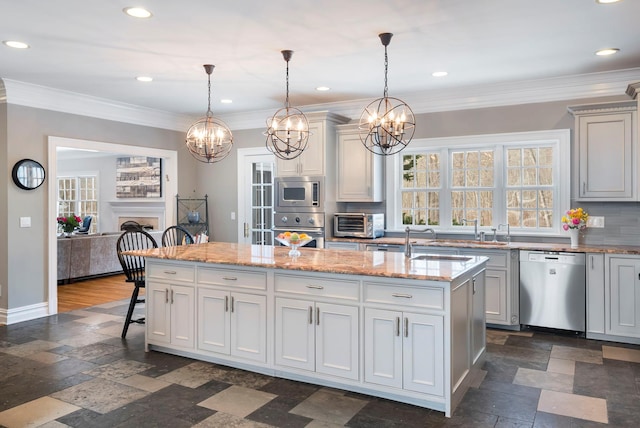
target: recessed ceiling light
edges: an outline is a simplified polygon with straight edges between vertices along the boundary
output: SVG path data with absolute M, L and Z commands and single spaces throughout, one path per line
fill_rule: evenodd
M 606 49 L 601 49 L 596 52 L 596 55 L 601 56 L 606 56 L 615 54 L 620 51 L 619 50 L 618 48 L 604 48 Z
M 444 71 L 435 71 L 437 72 L 433 72 L 432 75 L 434 77 L 444 77 L 448 75 L 448 72 Z
M 230 99 L 222 99 L 219 101 L 223 104 L 231 104 L 233 101 Z
M 142 82 L 152 82 L 153 80 L 153 78 L 149 76 L 140 76 L 136 77 L 136 80 Z
M 23 42 L 10 40 L 6 40 L 8 41 L 3 41 L 3 42 L 6 46 L 18 49 L 26 49 L 30 47 L 29 45 Z
M 330 87 L 324 86 L 320 86 L 315 89 L 318 91 L 329 91 L 330 89 Z
M 143 8 L 137 7 L 128 7 L 123 9 L 123 12 L 130 16 L 138 18 L 149 18 L 153 15 L 149 11 Z
M 620 1 L 622 0 L 596 0 L 596 3 L 602 4 L 606 4 L 615 3 Z

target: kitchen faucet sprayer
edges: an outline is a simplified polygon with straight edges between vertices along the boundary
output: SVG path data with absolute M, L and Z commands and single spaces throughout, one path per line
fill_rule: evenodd
M 411 258 L 412 254 L 412 247 L 410 241 L 410 232 L 423 233 L 429 232 L 433 233 L 433 240 L 437 239 L 435 230 L 431 228 L 417 229 L 411 229 L 408 225 L 405 230 L 405 257 Z

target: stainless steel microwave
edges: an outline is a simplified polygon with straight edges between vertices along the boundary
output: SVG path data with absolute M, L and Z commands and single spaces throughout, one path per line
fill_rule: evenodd
M 295 211 L 320 212 L 324 212 L 324 177 L 316 176 L 303 176 L 299 177 L 278 177 L 275 179 L 276 205 L 276 212 Z

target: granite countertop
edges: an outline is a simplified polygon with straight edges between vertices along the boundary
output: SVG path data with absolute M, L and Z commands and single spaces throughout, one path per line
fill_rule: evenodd
M 488 259 L 484 257 L 462 257 L 458 259 L 447 257 L 436 257 L 431 260 L 420 260 L 406 259 L 403 253 L 390 253 L 321 249 L 300 247 L 301 257 L 289 257 L 289 247 L 279 247 L 217 242 L 152 249 L 127 252 L 129 254 L 141 255 L 149 258 L 252 267 L 263 267 L 289 270 L 397 278 L 443 281 L 449 282 Z
M 571 248 L 569 243 L 544 243 L 514 242 L 508 243 L 500 241 L 496 243 L 491 241 L 487 241 L 483 242 L 472 240 L 438 239 L 428 239 L 412 238 L 411 243 L 415 246 L 446 247 L 450 247 L 480 249 L 504 249 L 569 252 L 596 253 L 621 254 L 640 254 L 640 246 L 622 246 L 600 245 L 580 245 L 576 248 Z M 365 244 L 371 244 L 404 245 L 404 238 L 396 237 L 383 237 L 374 239 L 354 238 L 327 238 L 326 240 L 330 242 L 351 242 Z

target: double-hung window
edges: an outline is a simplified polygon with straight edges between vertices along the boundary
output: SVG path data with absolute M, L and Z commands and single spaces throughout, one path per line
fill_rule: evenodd
M 82 175 L 84 176 L 60 177 L 57 178 L 58 186 L 58 216 L 65 216 L 76 215 L 83 218 L 89 215 L 93 217 L 89 232 L 93 233 L 97 232 L 98 218 L 98 189 L 97 176 L 93 175 Z
M 414 140 L 406 149 L 388 159 L 387 167 L 391 177 L 387 190 L 387 229 L 401 231 L 407 226 L 429 225 L 442 232 L 471 231 L 476 220 L 479 228 L 487 231 L 501 224 L 509 224 L 512 232 L 524 235 L 551 235 L 560 233 L 560 219 L 570 202 L 570 185 L 569 130 L 553 130 L 532 132 L 470 136 L 449 138 Z

